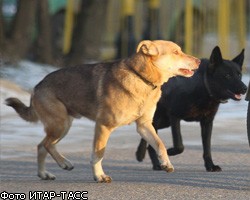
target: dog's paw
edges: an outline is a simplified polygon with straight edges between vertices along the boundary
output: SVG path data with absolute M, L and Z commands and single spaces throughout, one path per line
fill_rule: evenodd
M 206 167 L 206 171 L 211 172 L 218 172 L 222 171 L 222 168 L 221 167 L 217 165 L 214 165 L 210 167 Z
M 163 170 L 169 173 L 172 172 L 174 172 L 174 167 L 172 165 L 166 166 L 168 165 L 161 165 L 162 170 Z
M 56 178 L 56 176 L 49 172 L 45 171 L 40 171 L 39 173 L 38 171 L 38 176 L 43 180 L 55 180 Z
M 137 161 L 142 162 L 145 156 L 145 152 L 144 154 L 142 153 L 138 150 L 139 151 L 135 151 L 137 152 L 135 153 Z
M 63 163 L 60 163 L 60 166 L 62 169 L 69 170 L 69 171 L 73 169 L 74 168 L 73 164 L 68 160 L 66 159 L 65 158 Z
M 157 171 L 162 170 L 163 170 L 161 166 L 159 165 L 153 165 L 153 168 L 152 169 Z
M 179 146 L 181 147 L 175 147 L 167 149 L 167 152 L 169 156 L 174 156 L 180 154 L 184 151 L 184 146 Z
M 102 175 L 98 176 L 100 177 L 94 177 L 94 180 L 98 183 L 111 183 L 112 182 L 112 178 L 110 176 L 104 174 Z

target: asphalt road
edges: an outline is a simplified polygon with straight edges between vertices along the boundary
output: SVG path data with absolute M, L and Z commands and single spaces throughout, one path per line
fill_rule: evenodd
M 136 133 L 133 126 L 116 131 L 110 139 L 103 163 L 104 169 L 106 173 L 112 176 L 113 182 L 109 184 L 100 184 L 93 181 L 89 160 L 91 149 L 91 138 L 82 140 L 77 138 L 75 142 L 65 138 L 59 149 L 74 163 L 75 167 L 72 171 L 65 171 L 59 168 L 55 162 L 49 157 L 47 161 L 47 166 L 48 170 L 56 175 L 57 179 L 53 181 L 41 181 L 36 175 L 36 148 L 27 140 L 21 142 L 26 144 L 19 147 L 18 142 L 14 146 L 7 148 L 2 142 L 0 172 L 1 176 L 0 191 L 1 189 L 0 199 L 18 199 L 17 197 L 36 200 L 41 199 L 103 199 L 107 200 L 116 199 L 193 199 L 224 199 L 229 200 L 242 199 L 250 199 L 250 169 L 249 148 L 246 142 L 221 139 L 214 137 L 215 139 L 212 152 L 215 164 L 219 164 L 224 171 L 215 173 L 206 172 L 203 165 L 202 152 L 202 147 L 198 144 L 200 140 L 199 127 L 184 124 L 183 130 L 189 132 L 184 138 L 184 143 L 190 139 L 183 154 L 170 158 L 175 168 L 175 172 L 169 174 L 162 171 L 155 171 L 151 170 L 151 165 L 148 155 L 143 163 L 136 162 L 134 155 L 139 138 Z M 235 130 L 230 130 L 239 137 L 246 134 L 243 124 Z M 226 128 L 224 126 L 215 126 L 214 135 Z M 5 155 L 12 147 L 12 156 L 5 157 Z M 68 138 L 75 137 L 71 133 Z M 164 140 L 172 140 L 169 138 L 164 138 Z M 160 134 L 163 137 L 168 134 Z M 24 122 L 23 125 L 29 125 Z
M 142 164 L 135 160 L 135 152 L 140 138 L 133 125 L 121 128 L 111 135 L 104 158 L 103 165 L 105 172 L 113 178 L 113 182 L 109 184 L 96 184 L 93 179 L 90 164 L 90 159 L 94 124 L 84 119 L 76 120 L 68 135 L 58 144 L 58 149 L 75 164 L 75 168 L 71 171 L 63 171 L 49 156 L 47 160 L 47 169 L 56 175 L 57 179 L 53 181 L 41 181 L 36 175 L 37 166 L 36 161 L 36 146 L 43 138 L 43 127 L 39 124 L 30 124 L 20 119 L 12 109 L 4 105 L 4 99 L 11 96 L 16 96 L 22 99 L 27 105 L 31 96 L 11 83 L 0 83 L 0 196 L 0 200 L 14 200 L 18 199 L 37 200 L 51 200 L 55 199 L 64 200 L 86 199 L 101 200 L 121 200 L 126 199 L 137 200 L 141 199 L 160 200 L 179 200 L 183 199 L 216 200 L 220 199 L 227 200 L 250 200 L 250 149 L 247 143 L 246 130 L 246 115 L 247 103 L 243 100 L 239 102 L 230 101 L 226 104 L 222 105 L 215 119 L 212 140 L 212 155 L 215 164 L 220 165 L 223 171 L 214 173 L 205 171 L 202 155 L 202 150 L 199 125 L 195 123 L 183 123 L 182 129 L 185 151 L 181 155 L 170 157 L 171 161 L 175 168 L 175 172 L 170 174 L 160 171 L 153 171 L 148 155 Z M 12 79 L 18 78 L 20 83 L 26 83 L 30 87 L 41 79 L 48 71 L 41 72 L 46 68 L 33 65 L 29 67 L 28 63 L 25 63 L 18 73 L 15 68 Z M 160 136 L 169 148 L 172 144 L 169 128 L 159 132 Z M 250 76 L 244 76 L 247 85 Z
M 94 124 L 86 119 L 75 120 L 69 134 L 59 144 L 57 149 L 73 162 L 76 167 L 71 171 L 65 171 L 59 168 L 52 158 L 48 156 L 47 163 L 48 170 L 56 175 L 57 179 L 53 181 L 41 181 L 36 175 L 37 166 L 36 161 L 36 146 L 44 136 L 42 124 L 31 124 L 21 120 L 11 108 L 3 105 L 4 99 L 10 95 L 22 97 L 28 104 L 29 100 L 29 94 L 24 95 L 24 93 L 10 86 L 1 90 L 0 116 L 0 200 L 26 199 L 31 200 L 50 200 L 57 199 L 61 200 L 90 199 L 98 200 L 127 199 L 136 200 L 140 199 L 161 200 L 189 199 L 216 200 L 221 199 L 225 200 L 250 199 L 250 149 L 247 142 L 246 125 L 246 114 L 247 102 L 243 100 L 239 102 L 230 101 L 226 104 L 222 105 L 215 119 L 212 138 L 212 154 L 214 163 L 221 166 L 223 172 L 205 172 L 202 156 L 202 149 L 199 123 L 182 123 L 182 131 L 185 150 L 180 156 L 169 157 L 175 168 L 175 172 L 169 174 L 162 171 L 153 171 L 148 154 L 143 163 L 136 162 L 135 153 L 140 138 L 133 124 L 118 129 L 111 135 L 104 158 L 103 165 L 105 172 L 113 178 L 112 184 L 99 184 L 94 182 L 90 165 L 90 161 Z M 173 146 L 169 128 L 160 131 L 159 135 L 168 147 Z M 14 95 L 9 93 L 15 91 Z

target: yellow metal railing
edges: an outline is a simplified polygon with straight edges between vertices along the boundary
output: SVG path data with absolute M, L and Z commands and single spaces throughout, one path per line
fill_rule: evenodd
M 106 34 L 109 34 L 108 43 L 113 43 L 109 46 L 115 46 L 117 32 L 121 32 L 121 37 L 128 41 L 122 41 L 120 46 L 122 55 L 126 56 L 129 46 L 129 29 L 136 37 L 138 43 L 143 37 L 143 32 L 148 21 L 147 14 L 148 8 L 154 9 L 155 8 L 159 9 L 159 15 L 158 20 L 162 39 L 172 40 L 184 48 L 184 52 L 203 57 L 208 57 L 213 47 L 219 45 L 224 57 L 229 59 L 238 53 L 242 48 L 246 48 L 247 26 L 247 20 L 249 15 L 247 12 L 247 6 L 250 5 L 250 0 L 184 0 L 133 0 L 109 0 L 109 7 L 107 27 L 110 27 Z M 73 8 L 74 0 L 67 0 L 66 14 L 64 30 L 64 39 L 63 50 L 64 54 L 68 53 L 71 46 L 73 22 L 74 13 Z M 131 18 L 129 22 L 133 28 L 132 32 L 129 27 L 127 18 Z M 149 39 L 157 39 L 155 34 L 149 34 L 153 37 Z M 116 10 L 121 8 L 122 12 L 118 15 Z M 155 25 L 151 31 L 156 31 Z M 105 18 L 103 23 L 106 23 Z
M 230 18 L 230 1 L 226 0 L 219 0 L 218 11 L 218 42 L 221 49 L 223 53 L 224 57 L 229 57 L 229 50 L 230 32 L 229 22 Z
M 238 15 L 238 26 L 237 28 L 238 32 L 239 44 L 239 48 L 241 49 L 246 47 L 246 29 L 247 25 L 246 20 L 246 1 L 244 0 L 239 0 L 237 1 L 238 9 L 237 11 Z
M 134 24 L 135 6 L 135 0 L 122 0 L 122 8 L 121 33 L 121 47 L 120 45 L 121 51 L 121 57 L 125 57 L 129 56 L 130 53 L 131 55 L 131 48 L 136 48 L 134 47 L 130 47 L 135 45 L 133 41 L 134 37 L 133 39 L 135 33 L 134 32 Z
M 186 0 L 185 9 L 185 24 L 184 28 L 185 32 L 185 52 L 189 54 L 192 54 L 193 44 L 193 12 L 192 0 Z
M 74 0 L 67 0 L 66 14 L 65 19 L 64 29 L 63 44 L 63 54 L 65 54 L 69 53 L 71 46 L 72 39 L 73 27 L 74 9 Z
M 149 0 L 149 7 L 153 9 L 158 9 L 160 5 L 160 0 Z
M 122 3 L 122 9 L 123 7 L 122 12 L 122 14 L 125 16 L 129 16 L 134 15 L 135 9 L 135 0 L 123 0 Z

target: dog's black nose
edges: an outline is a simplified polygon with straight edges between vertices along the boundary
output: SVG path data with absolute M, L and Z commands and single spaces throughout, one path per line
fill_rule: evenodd
M 247 87 L 248 86 L 244 85 L 242 87 L 242 92 L 245 94 L 247 91 Z

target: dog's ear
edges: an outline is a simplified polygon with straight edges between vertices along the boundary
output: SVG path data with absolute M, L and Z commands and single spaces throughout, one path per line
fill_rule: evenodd
M 216 67 L 219 66 L 220 66 L 220 65 L 223 61 L 223 60 L 220 49 L 217 45 L 212 51 L 209 62 L 208 72 L 211 73 L 213 73 L 214 72 Z
M 239 64 L 240 68 L 242 69 L 243 64 L 244 60 L 244 48 L 239 55 L 235 57 L 232 61 L 238 64 Z
M 220 49 L 217 45 L 213 50 L 210 57 L 210 63 L 213 64 L 219 64 L 223 62 L 223 60 Z
M 154 43 L 155 42 L 153 42 L 149 40 L 143 40 L 145 41 L 141 41 L 138 46 L 137 48 L 137 52 L 143 51 L 142 52 L 146 55 L 151 56 L 155 56 L 159 55 L 159 51 L 157 47 Z

